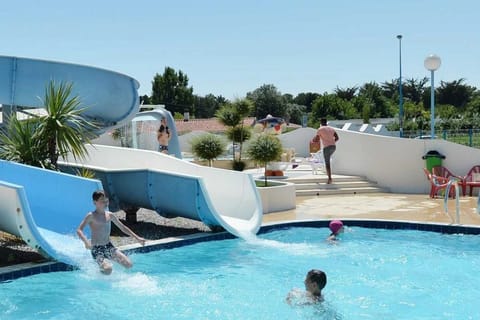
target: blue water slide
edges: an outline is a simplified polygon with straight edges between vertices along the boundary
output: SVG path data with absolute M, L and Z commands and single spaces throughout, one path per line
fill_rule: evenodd
M 46 87 L 51 80 L 58 82 L 68 82 L 73 84 L 72 94 L 80 96 L 82 107 L 88 107 L 83 116 L 89 119 L 97 121 L 100 127 L 99 132 L 103 132 L 105 128 L 117 125 L 131 118 L 138 112 L 139 104 L 138 92 L 139 84 L 135 79 L 122 74 L 94 67 L 68 63 L 48 61 L 8 56 L 0 56 L 0 104 L 6 105 L 37 108 L 43 107 L 42 99 L 44 99 Z
M 75 235 L 75 231 L 86 214 L 93 209 L 92 194 L 95 190 L 103 189 L 100 180 L 94 180 L 6 161 L 0 159 L 0 229 L 23 238 L 26 243 L 47 257 L 73 265 L 78 265 L 75 256 L 86 252 L 81 242 Z M 77 252 L 67 252 L 63 249 L 75 251 Z
M 84 159 L 78 159 L 68 158 L 61 161 L 62 166 L 77 168 L 87 168 L 94 171 L 97 177 L 101 180 L 110 199 L 110 209 L 114 210 L 130 206 L 151 209 L 166 217 L 172 217 L 179 216 L 201 221 L 210 226 L 221 226 L 231 233 L 241 237 L 248 236 L 256 233 L 261 225 L 262 217 L 262 202 L 253 178 L 250 174 L 236 171 L 201 166 L 177 158 L 172 156 L 153 151 L 97 145 L 86 145 L 88 156 Z

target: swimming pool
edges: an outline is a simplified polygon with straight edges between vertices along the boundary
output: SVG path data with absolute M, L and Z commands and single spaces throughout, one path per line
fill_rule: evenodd
M 133 255 L 134 269 L 125 272 L 117 265 L 111 277 L 100 275 L 93 264 L 87 264 L 84 270 L 36 275 L 0 284 L 0 319 L 7 319 L 188 319 L 474 319 L 478 317 L 480 254 L 480 237 L 473 235 L 451 235 L 419 231 L 374 229 L 351 227 L 343 236 L 341 241 L 333 245 L 323 241 L 328 233 L 327 228 L 292 228 L 269 232 L 250 242 L 238 239 L 204 242 L 174 249 Z M 291 306 L 285 303 L 285 297 L 293 287 L 302 288 L 306 272 L 314 267 L 327 272 L 328 282 L 324 292 L 325 302 L 314 306 Z

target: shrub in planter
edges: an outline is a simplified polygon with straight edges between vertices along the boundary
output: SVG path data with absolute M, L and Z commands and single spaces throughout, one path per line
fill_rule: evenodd
M 272 161 L 280 159 L 283 150 L 282 145 L 280 141 L 277 137 L 267 134 L 262 133 L 257 136 L 250 144 L 247 153 L 251 159 L 257 162 L 265 167 L 264 181 L 265 186 L 267 186 L 267 164 Z
M 235 160 L 232 162 L 232 166 L 233 170 L 239 171 L 243 171 L 246 165 L 247 164 L 243 161 L 239 160 Z
M 213 134 L 204 134 L 193 139 L 191 143 L 192 151 L 194 155 L 201 159 L 208 160 L 209 166 L 212 166 L 212 160 L 216 159 L 216 158 L 224 153 L 226 149 L 226 145 L 225 141 L 218 136 Z

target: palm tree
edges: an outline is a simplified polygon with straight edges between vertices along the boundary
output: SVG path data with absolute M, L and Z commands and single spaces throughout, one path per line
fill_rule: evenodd
M 393 79 L 395 80 L 387 81 L 383 82 L 381 85 L 383 93 L 383 95 L 389 99 L 394 99 L 398 98 L 397 96 L 399 89 L 399 84 L 398 79 Z
M 70 152 L 74 158 L 83 158 L 88 153 L 85 146 L 95 134 L 93 130 L 98 127 L 93 123 L 85 119 L 82 114 L 85 109 L 80 107 L 80 101 L 78 96 L 70 97 L 72 90 L 72 84 L 61 83 L 57 86 L 53 80 L 46 87 L 44 106 L 47 113 L 45 116 L 20 121 L 13 116 L 6 131 L 0 133 L 0 158 L 40 167 L 58 170 L 58 158 Z
M 94 130 L 98 127 L 93 123 L 85 119 L 81 114 L 87 109 L 81 106 L 80 100 L 78 96 L 71 97 L 73 84 L 62 82 L 57 86 L 54 81 L 50 81 L 46 89 L 44 104 L 47 114 L 38 118 L 38 136 L 45 140 L 49 159 L 52 166 L 58 170 L 58 157 L 71 153 L 74 158 L 84 158 L 87 153 L 85 143 L 89 143 L 95 135 Z
M 425 86 L 428 82 L 428 78 L 425 77 L 421 79 L 416 79 L 412 78 L 410 79 L 406 79 L 404 85 L 403 90 L 405 98 L 415 103 L 419 103 L 422 102 L 422 98 L 425 91 Z
M 438 104 L 449 104 L 454 106 L 461 111 L 465 110 L 466 105 L 473 99 L 475 91 L 477 90 L 476 87 L 467 85 L 464 78 L 460 78 L 460 79 L 449 82 L 441 81 L 440 85 L 437 89 L 438 100 Z
M 227 131 L 227 135 L 234 144 L 239 142 L 240 149 L 239 154 L 239 158 L 235 160 L 235 152 L 234 155 L 234 169 L 238 169 L 243 170 L 244 166 L 241 159 L 243 143 L 251 137 L 251 133 L 250 129 L 244 126 L 244 118 L 249 115 L 253 107 L 252 101 L 246 99 L 237 100 L 230 104 L 227 104 L 221 107 L 216 113 L 216 115 L 220 122 L 226 126 L 230 127 Z
M 45 146 L 42 140 L 38 138 L 37 127 L 38 129 L 38 122 L 33 119 L 22 121 L 18 120 L 16 117 L 12 117 L 9 122 L 5 132 L 1 130 L 0 137 L 0 158 L 7 160 L 44 168 L 51 168 L 48 161 L 46 161 L 48 157 Z
M 336 89 L 334 89 L 335 94 L 342 99 L 349 101 L 350 101 L 355 97 L 358 90 L 358 87 L 356 86 L 344 88 L 341 88 L 337 86 Z

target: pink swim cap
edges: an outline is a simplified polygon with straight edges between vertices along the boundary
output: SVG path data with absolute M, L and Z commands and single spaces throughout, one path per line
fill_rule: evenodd
M 330 230 L 335 234 L 343 227 L 343 222 L 339 220 L 332 220 L 329 225 Z

